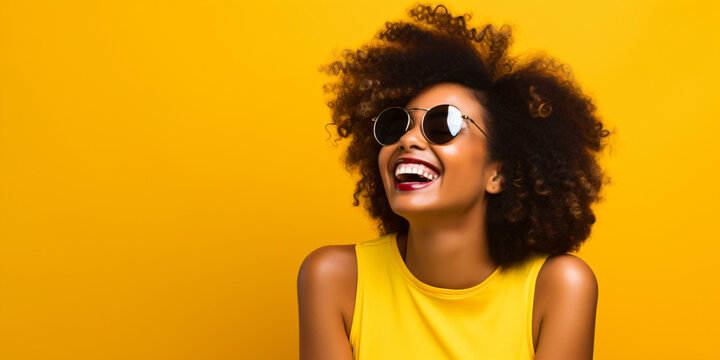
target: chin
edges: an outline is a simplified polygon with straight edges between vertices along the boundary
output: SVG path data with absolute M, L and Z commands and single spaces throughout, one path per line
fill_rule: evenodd
M 434 203 L 425 203 L 417 201 L 410 202 L 406 201 L 391 201 L 390 204 L 392 210 L 396 214 L 407 219 L 409 217 L 411 218 L 420 215 L 427 215 L 440 212 L 443 210 Z

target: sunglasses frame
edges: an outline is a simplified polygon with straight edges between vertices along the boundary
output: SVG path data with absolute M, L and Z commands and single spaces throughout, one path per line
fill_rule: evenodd
M 454 108 L 461 114 L 461 118 L 468 120 L 480 130 L 490 143 L 492 142 L 486 132 L 472 119 L 468 116 L 463 114 L 458 107 L 450 104 L 440 104 L 428 109 L 429 108 L 415 108 L 405 109 L 405 108 L 396 106 L 387 108 L 379 113 L 377 116 L 372 119 L 373 125 L 373 134 L 376 141 L 383 146 L 387 146 L 395 144 L 398 140 L 390 144 L 386 145 L 379 141 L 376 132 L 377 121 L 382 114 L 391 109 L 401 109 L 406 113 L 408 121 L 407 122 L 405 131 L 401 137 L 405 135 L 415 124 L 410 115 L 410 111 L 421 110 L 425 110 L 420 122 L 420 129 L 425 139 L 432 144 L 437 145 L 443 145 L 447 144 L 457 137 L 457 135 L 453 136 L 453 138 L 443 144 L 436 143 L 429 139 L 424 130 L 424 119 L 428 112 L 438 107 L 445 106 Z

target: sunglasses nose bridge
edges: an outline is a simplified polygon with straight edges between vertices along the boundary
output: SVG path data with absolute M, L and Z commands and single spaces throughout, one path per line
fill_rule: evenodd
M 424 112 L 422 115 L 418 114 L 419 119 L 413 119 L 412 113 L 413 113 L 412 109 L 409 110 L 411 111 L 405 110 L 408 115 L 408 121 L 405 133 L 401 136 L 397 143 L 404 147 L 409 148 L 414 145 L 417 147 L 424 147 L 422 144 L 427 141 L 423 133 L 420 125 L 422 122 L 422 117 L 424 116 Z
M 417 127 L 419 128 L 422 123 L 422 116 L 419 116 L 419 118 L 417 120 L 413 118 L 412 113 L 408 113 L 409 122 L 408 125 L 407 131 L 411 131 Z
M 412 130 L 417 126 L 419 129 L 422 125 L 426 114 L 429 109 L 419 108 L 411 108 L 409 109 L 405 109 L 405 111 L 408 115 L 409 122 L 406 131 Z M 412 117 L 415 112 L 416 120 Z M 420 110 L 419 112 L 416 110 Z

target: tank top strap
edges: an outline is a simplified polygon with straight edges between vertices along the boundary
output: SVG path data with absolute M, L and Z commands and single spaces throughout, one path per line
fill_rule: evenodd
M 528 347 L 529 354 L 534 354 L 533 336 L 532 332 L 533 318 L 534 298 L 537 279 L 539 272 L 549 255 L 545 254 L 537 254 L 532 256 L 531 256 L 529 260 L 525 262 L 527 274 L 524 287 L 527 291 L 524 291 L 525 297 L 525 330 Z
M 357 344 L 358 332 L 362 325 L 366 284 L 375 284 L 377 288 L 384 283 L 376 278 L 388 275 L 387 265 L 391 259 L 391 249 L 389 246 L 395 234 L 389 234 L 372 240 L 368 240 L 356 243 L 355 248 L 358 269 L 357 274 L 356 300 L 352 319 L 350 336 L 349 339 L 352 345 Z M 354 353 L 355 359 L 358 354 Z

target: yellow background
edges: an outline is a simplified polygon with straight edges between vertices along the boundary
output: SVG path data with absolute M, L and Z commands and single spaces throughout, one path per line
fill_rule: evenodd
M 326 244 L 348 244 L 376 237 L 375 227 L 360 208 L 351 207 L 353 182 L 340 163 L 341 152 L 328 139 L 324 127 L 330 118 L 321 86 L 327 79 L 316 70 L 344 48 L 357 48 L 388 21 L 405 17 L 408 1 L 294 1 L 4 1 L 0 2 L 0 359 L 288 359 L 297 357 L 296 274 L 302 260 L 311 250 Z M 613 180 L 597 210 L 598 219 L 592 237 L 578 254 L 594 268 L 600 284 L 595 359 L 719 359 L 715 345 L 720 321 L 718 275 L 720 200 L 718 160 L 720 57 L 716 1 L 598 1 L 454 1 L 448 5 L 455 12 L 473 11 L 473 24 L 513 25 L 516 54 L 542 50 L 570 64 L 579 83 L 596 99 L 601 116 L 618 131 L 602 161 Z

